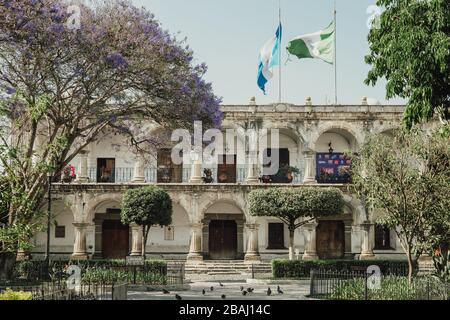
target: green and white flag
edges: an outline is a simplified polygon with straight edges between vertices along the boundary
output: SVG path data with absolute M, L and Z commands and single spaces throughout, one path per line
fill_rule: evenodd
M 289 53 L 296 56 L 300 59 L 305 58 L 317 58 L 322 60 L 330 64 L 333 64 L 334 58 L 334 41 L 335 25 L 334 21 L 326 28 L 318 32 L 310 34 L 300 36 L 291 40 L 288 44 L 287 49 Z

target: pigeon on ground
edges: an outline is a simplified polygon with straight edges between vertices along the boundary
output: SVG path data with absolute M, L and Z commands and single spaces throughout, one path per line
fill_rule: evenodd
M 248 288 L 247 291 L 249 293 L 251 293 L 255 290 L 252 288 Z
M 182 297 L 180 295 L 176 294 L 175 293 L 175 298 L 178 300 L 182 300 Z
M 219 283 L 219 284 L 222 288 L 224 285 L 220 282 Z
M 272 292 L 270 286 L 267 291 L 267 295 L 270 296 Z
M 212 285 L 210 288 L 210 291 L 214 291 L 214 287 Z
M 221 297 L 222 299 L 226 299 L 226 295 L 224 293 Z
M 163 294 L 170 294 L 170 291 L 169 291 L 165 289 L 162 290 Z
M 243 291 L 244 289 L 244 287 L 242 285 L 240 288 L 240 291 Z
M 281 289 L 279 285 L 277 288 L 278 295 L 279 294 L 283 294 L 284 293 Z
M 206 293 L 205 289 L 203 289 L 202 292 L 203 295 L 207 294 Z
M 247 291 L 243 290 L 242 293 L 243 296 L 246 296 L 247 295 Z

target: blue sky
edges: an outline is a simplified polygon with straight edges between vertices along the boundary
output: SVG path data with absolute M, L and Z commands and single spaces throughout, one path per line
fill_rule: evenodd
M 278 0 L 132 0 L 135 5 L 145 7 L 156 15 L 162 26 L 173 34 L 180 33 L 178 38 L 187 37 L 189 46 L 195 51 L 195 57 L 198 62 L 206 62 L 209 67 L 207 80 L 213 83 L 214 92 L 222 97 L 225 104 L 247 104 L 254 95 L 258 104 L 270 104 L 278 101 L 278 80 L 277 69 L 274 77 L 267 86 L 267 96 L 263 95 L 256 84 L 257 68 L 259 50 L 267 40 L 275 34 L 278 22 Z M 370 68 L 364 62 L 364 57 L 369 51 L 367 40 L 368 29 L 367 22 L 369 15 L 366 8 L 375 4 L 375 0 L 337 0 L 338 19 L 337 24 L 337 54 L 339 104 L 359 104 L 363 96 L 376 99 L 383 103 L 403 103 L 400 99 L 385 101 L 385 82 L 381 81 L 376 87 L 368 87 L 363 82 Z M 314 104 L 331 103 L 334 99 L 334 74 L 333 67 L 319 60 L 313 59 L 305 59 L 299 60 L 293 56 L 286 66 L 287 52 L 283 50 L 283 102 L 298 104 L 303 104 L 306 96 L 311 96 Z M 284 32 L 283 48 L 289 40 L 296 36 L 317 31 L 326 27 L 332 20 L 333 0 L 281 0 Z

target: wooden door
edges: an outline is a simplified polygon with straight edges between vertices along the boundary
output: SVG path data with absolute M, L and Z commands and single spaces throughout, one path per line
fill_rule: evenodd
M 104 259 L 124 259 L 128 255 L 129 251 L 129 227 L 124 225 L 118 220 L 104 220 L 102 226 L 102 255 Z
M 284 241 L 284 224 L 282 223 L 269 223 L 268 228 L 268 249 L 283 249 L 285 248 Z
M 340 259 L 344 257 L 345 249 L 345 227 L 343 221 L 320 221 L 320 222 L 316 230 L 316 237 L 317 253 L 320 259 Z
M 213 260 L 231 260 L 236 259 L 237 255 L 237 225 L 235 221 L 231 220 L 212 220 L 209 225 L 209 257 Z

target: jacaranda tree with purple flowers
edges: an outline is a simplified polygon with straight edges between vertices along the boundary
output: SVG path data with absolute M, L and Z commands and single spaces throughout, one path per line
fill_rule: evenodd
M 204 64 L 194 65 L 193 53 L 186 44 L 163 30 L 153 15 L 144 9 L 138 9 L 128 1 L 103 1 L 97 5 L 86 5 L 78 4 L 79 14 L 74 17 L 76 11 L 62 0 L 0 0 L 0 102 L 1 130 L 0 159 L 4 178 L 1 190 L 7 190 L 11 195 L 0 215 L 0 251 L 17 251 L 19 240 L 31 235 L 30 222 L 36 221 L 47 187 L 47 172 L 57 176 L 83 148 L 97 139 L 106 129 L 115 131 L 128 137 L 130 144 L 141 151 L 147 150 L 146 145 L 152 142 L 152 137 L 141 131 L 142 123 L 154 122 L 166 128 L 190 128 L 195 120 L 201 120 L 204 126 L 219 126 L 222 115 L 219 109 L 220 99 L 213 94 L 211 85 L 203 79 L 207 68 Z M 12 230 L 18 230 L 16 238 L 10 236 Z

